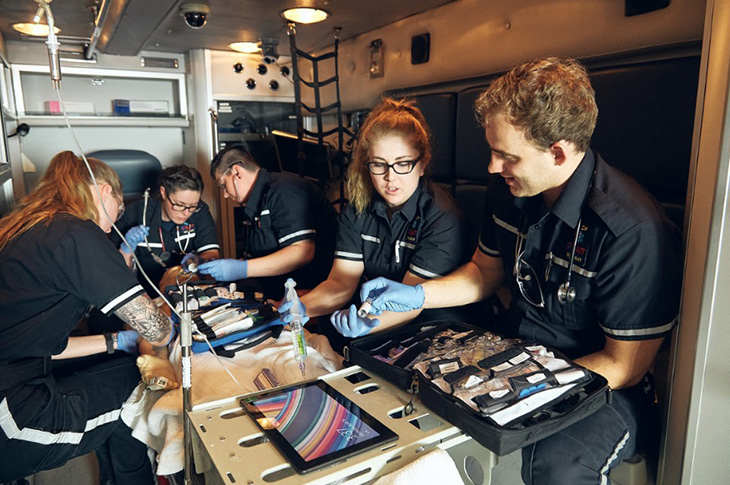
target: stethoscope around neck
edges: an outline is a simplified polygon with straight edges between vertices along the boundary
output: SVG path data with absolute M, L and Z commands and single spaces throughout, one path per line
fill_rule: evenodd
M 557 299 L 560 304 L 572 303 L 575 299 L 577 293 L 575 287 L 571 286 L 571 280 L 575 259 L 576 251 L 582 227 L 582 217 L 580 217 L 576 227 L 566 278 L 564 282 L 560 284 L 557 290 Z M 581 206 L 581 211 L 582 211 L 592 190 L 593 185 L 596 173 L 595 168 L 591 176 L 584 200 Z M 518 243 L 522 243 L 520 234 L 518 234 Z
M 166 269 L 167 263 L 171 256 L 170 252 L 166 251 L 165 246 L 164 239 L 161 226 L 159 229 L 160 242 L 162 246 L 162 253 L 158 256 L 150 247 L 147 235 L 144 236 L 146 247 L 154 261 Z M 144 204 L 142 218 L 142 226 L 147 227 L 146 218 L 148 203 L 150 196 L 150 189 L 149 187 L 145 189 L 143 196 Z M 180 233 L 179 228 L 176 224 L 177 238 L 177 243 L 182 254 L 185 254 L 189 243 L 190 238 L 187 236 L 184 247 L 180 244 Z M 187 230 L 185 235 L 189 234 L 189 230 Z
M 571 277 L 575 259 L 575 255 L 582 224 L 582 216 L 578 222 L 571 251 L 571 252 L 566 279 L 558 288 L 557 295 L 558 302 L 562 305 L 566 303 L 571 303 L 575 300 L 576 294 L 576 288 L 571 286 Z
M 571 275 L 574 264 L 576 248 L 580 233 L 582 222 L 582 218 L 580 218 L 577 226 L 570 258 L 567 275 L 565 281 L 559 285 L 557 292 L 557 300 L 561 305 L 573 302 L 576 296 L 576 289 L 571 286 Z M 519 272 L 518 268 L 522 264 L 526 264 L 529 268 L 529 263 L 521 263 L 524 252 L 522 248 L 527 235 L 522 233 L 522 229 L 518 229 L 517 240 L 515 244 L 515 273 Z M 532 302 L 523 292 L 523 295 L 531 304 L 540 308 L 544 308 L 544 299 L 542 295 L 542 290 L 540 290 L 540 304 Z M 523 215 L 523 222 L 519 223 L 521 228 L 526 226 L 526 216 Z M 546 272 L 546 281 L 548 272 Z

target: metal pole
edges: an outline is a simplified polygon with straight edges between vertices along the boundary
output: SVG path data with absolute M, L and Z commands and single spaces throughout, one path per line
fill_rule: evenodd
M 287 26 L 287 33 L 290 43 L 290 50 L 292 58 L 292 77 L 294 82 L 295 104 L 297 131 L 297 171 L 300 176 L 304 176 L 304 144 L 303 139 L 304 133 L 300 81 L 299 67 L 298 65 L 299 51 L 296 45 L 296 27 L 293 22 L 289 22 Z
M 188 290 L 187 283 L 192 276 L 192 273 L 187 273 L 188 278 L 181 284 L 179 280 L 177 285 L 181 286 L 183 298 L 183 310 L 180 315 L 180 334 L 182 357 L 182 378 L 183 400 L 184 457 L 184 481 L 185 485 L 192 484 L 191 474 L 192 472 L 192 441 L 191 426 L 188 412 L 191 411 L 191 365 L 192 323 L 192 319 L 187 307 L 188 301 Z M 178 280 L 181 274 L 186 274 L 182 272 L 178 275 Z

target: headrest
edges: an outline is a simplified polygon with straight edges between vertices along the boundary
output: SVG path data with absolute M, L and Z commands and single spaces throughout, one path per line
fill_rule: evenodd
M 89 153 L 87 156 L 101 160 L 115 170 L 119 176 L 123 186 L 124 194 L 142 193 L 149 186 L 153 190 L 157 185 L 157 180 L 162 168 L 160 161 L 154 155 L 141 150 L 120 149 L 116 150 L 102 150 Z

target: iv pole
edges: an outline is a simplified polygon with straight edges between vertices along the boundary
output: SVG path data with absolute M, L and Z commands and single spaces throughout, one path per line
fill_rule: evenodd
M 191 370 L 192 320 L 190 312 L 188 310 L 188 288 L 187 284 L 193 276 L 193 273 L 183 269 L 176 277 L 176 282 L 181 289 L 183 300 L 183 309 L 180 315 L 180 337 L 182 357 L 182 376 L 183 410 L 184 452 L 184 481 L 185 485 L 192 485 L 191 475 L 192 465 L 192 439 L 190 419 L 188 413 L 191 409 Z M 180 276 L 185 278 L 183 281 Z

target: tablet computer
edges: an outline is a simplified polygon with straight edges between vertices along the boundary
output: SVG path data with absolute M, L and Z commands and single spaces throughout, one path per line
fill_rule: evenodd
M 298 473 L 307 473 L 385 443 L 398 439 L 398 435 L 389 429 L 329 385 L 323 381 L 313 381 L 240 399 L 242 406 Z

